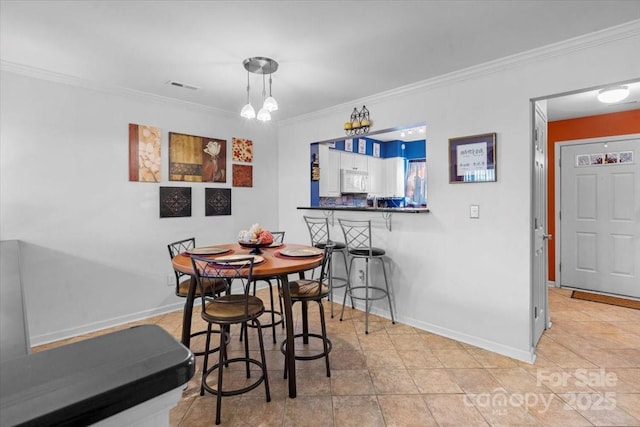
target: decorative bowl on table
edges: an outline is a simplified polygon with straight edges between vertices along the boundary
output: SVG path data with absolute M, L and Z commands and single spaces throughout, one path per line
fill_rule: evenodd
M 253 224 L 249 230 L 243 230 L 239 232 L 238 241 L 239 245 L 246 248 L 252 248 L 251 254 L 261 254 L 262 252 L 259 248 L 269 247 L 273 242 L 273 236 L 269 231 L 264 229 L 258 224 Z
M 249 241 L 238 241 L 239 245 L 245 248 L 252 248 L 252 250 L 248 253 L 253 254 L 260 254 L 263 252 L 259 249 L 270 246 L 272 242 L 266 243 L 257 240 L 253 242 Z

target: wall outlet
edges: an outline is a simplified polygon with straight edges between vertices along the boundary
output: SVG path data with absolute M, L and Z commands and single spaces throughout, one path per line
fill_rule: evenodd
M 475 219 L 479 218 L 479 205 L 470 205 L 470 218 L 474 218 Z
M 364 270 L 359 270 L 358 275 L 358 277 L 361 283 L 364 284 L 365 278 L 365 274 Z
M 175 286 L 175 280 L 176 280 L 174 275 L 167 275 L 166 278 L 166 285 L 169 286 Z

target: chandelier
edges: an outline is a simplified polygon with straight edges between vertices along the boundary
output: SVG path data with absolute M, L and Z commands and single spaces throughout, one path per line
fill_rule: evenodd
M 272 59 L 265 57 L 252 57 L 244 60 L 243 65 L 247 72 L 247 102 L 242 109 L 240 115 L 248 119 L 256 118 L 261 121 L 265 122 L 271 120 L 271 112 L 278 110 L 278 106 L 277 102 L 271 93 L 272 78 L 272 74 L 277 71 L 279 63 Z M 250 73 L 262 75 L 263 85 L 262 96 L 263 104 L 257 114 L 250 101 Z M 269 75 L 269 97 L 266 96 L 266 91 L 265 76 Z

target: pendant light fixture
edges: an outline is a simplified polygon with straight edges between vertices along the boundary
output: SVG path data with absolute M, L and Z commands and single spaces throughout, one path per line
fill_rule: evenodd
M 252 57 L 244 60 L 243 65 L 247 72 L 247 104 L 241 109 L 241 116 L 249 119 L 256 118 L 261 121 L 265 122 L 271 120 L 271 116 L 270 112 L 278 110 L 278 106 L 277 102 L 271 93 L 272 79 L 271 75 L 278 70 L 278 64 L 274 59 L 263 57 Z M 250 102 L 249 73 L 258 74 L 262 74 L 263 78 L 263 89 L 262 93 L 263 105 L 256 115 L 255 111 Z M 266 90 L 265 75 L 269 74 L 269 97 L 266 96 Z
M 256 117 L 256 114 L 254 109 L 250 102 L 250 92 L 249 75 L 249 71 L 247 71 L 247 102 L 243 107 L 241 111 L 241 116 L 246 118 L 248 119 L 252 119 Z

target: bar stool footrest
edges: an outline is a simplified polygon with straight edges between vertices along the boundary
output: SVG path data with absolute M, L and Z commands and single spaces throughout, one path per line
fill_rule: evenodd
M 349 282 L 347 278 L 339 277 L 334 277 L 336 276 L 332 277 L 332 282 L 338 281 L 342 283 L 338 284 L 332 283 L 332 285 L 333 289 L 344 288 Z
M 279 319 L 276 319 L 275 322 L 271 323 L 265 323 L 261 321 L 260 326 L 262 329 L 279 325 L 283 324 L 284 320 L 284 317 L 282 313 L 278 311 L 272 310 L 264 310 L 263 315 L 261 315 L 260 319 L 263 320 L 265 319 L 264 314 L 269 314 L 268 318 L 272 312 L 274 315 L 279 317 Z M 253 324 L 248 322 L 247 326 L 251 328 L 258 328 Z
M 219 390 L 207 384 L 206 379 L 215 371 L 219 368 L 221 364 L 220 362 L 208 368 L 202 379 L 203 383 L 203 388 L 208 392 L 215 395 L 228 396 L 232 396 L 245 393 L 254 389 L 265 381 L 264 369 L 263 364 L 259 360 L 248 358 L 233 358 L 221 362 L 225 365 L 225 369 L 228 368 L 227 364 L 240 363 L 244 363 L 248 362 L 259 367 L 261 371 L 249 371 L 260 373 L 260 375 L 255 382 L 243 388 L 231 390 Z M 269 397 L 267 401 L 270 401 L 270 395 Z
M 375 286 L 353 286 L 348 290 L 348 294 L 350 298 L 360 300 L 377 300 L 387 298 L 388 294 L 387 290 L 383 288 Z M 365 289 L 369 297 L 354 295 L 353 291 L 361 289 Z M 375 296 L 370 296 L 369 290 L 379 291 L 381 295 Z
M 326 355 L 323 349 L 320 353 L 309 355 L 295 355 L 295 360 L 314 360 L 326 357 L 330 353 L 332 349 L 332 345 L 331 340 L 327 338 L 327 351 Z M 323 340 L 322 335 L 313 333 L 308 333 L 306 336 L 308 337 L 317 338 Z M 281 345 L 281 352 L 286 355 L 286 341 L 283 341 Z M 305 336 L 303 333 L 299 333 L 294 335 L 294 339 L 301 338 Z

